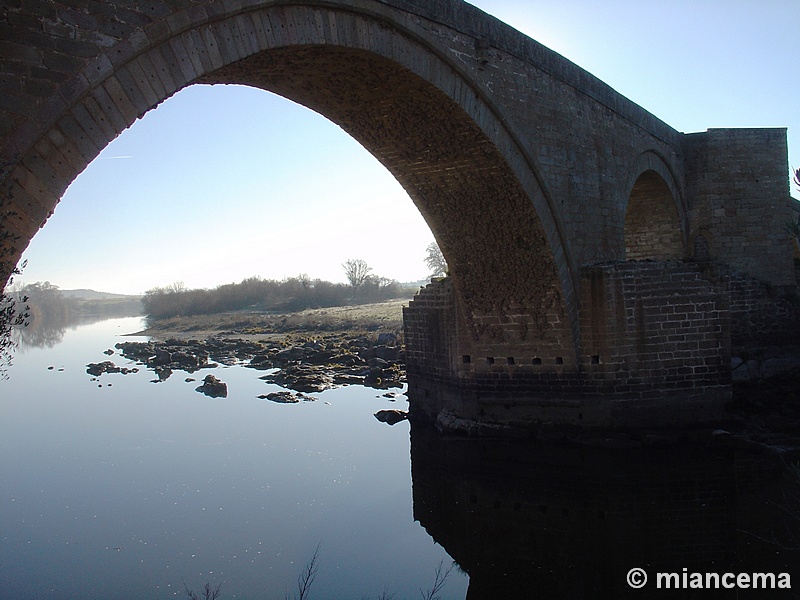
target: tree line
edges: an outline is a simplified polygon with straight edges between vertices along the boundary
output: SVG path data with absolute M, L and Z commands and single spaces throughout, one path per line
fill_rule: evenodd
M 224 284 L 212 289 L 189 289 L 182 283 L 178 282 L 165 287 L 156 287 L 147 291 L 142 299 L 144 315 L 152 319 L 161 319 L 170 317 L 220 313 L 241 310 L 278 311 L 297 311 L 307 309 L 370 303 L 412 296 L 417 288 L 408 288 L 393 280 L 371 274 L 371 269 L 361 260 L 352 260 L 342 265 L 350 283 L 334 283 L 319 279 L 313 279 L 305 274 L 279 280 L 250 277 L 238 283 Z
M 24 304 L 27 314 L 26 319 L 27 323 L 35 322 L 48 324 L 65 322 L 79 313 L 79 304 L 76 299 L 65 297 L 57 286 L 45 281 L 25 285 L 15 290 L 11 296 L 18 305 Z
M 349 284 L 340 284 L 311 278 L 305 274 L 277 281 L 251 277 L 238 284 L 226 284 L 213 289 L 188 289 L 181 283 L 149 289 L 142 300 L 144 315 L 154 319 L 183 315 L 206 314 L 248 309 L 275 311 L 290 311 L 375 302 L 396 298 L 410 298 L 416 291 L 416 287 L 405 287 L 396 281 L 375 275 L 365 261 L 351 258 L 342 265 Z M 13 348 L 12 331 L 35 325 L 45 327 L 51 320 L 62 324 L 77 314 L 86 313 L 89 305 L 94 312 L 104 312 L 111 309 L 107 303 L 79 302 L 62 294 L 58 287 L 46 282 L 39 282 L 12 289 L 13 276 L 21 273 L 24 263 L 18 268 L 14 268 L 5 288 L 0 288 L 0 380 L 11 362 Z M 426 248 L 425 262 L 431 271 L 430 277 L 444 276 L 448 271 L 446 262 L 435 241 Z
M 4 294 L 2 302 L 4 313 L 13 316 L 11 322 L 4 325 L 8 330 L 4 331 L 0 345 L 0 377 L 4 377 L 4 371 L 11 363 L 11 351 L 19 342 L 25 346 L 50 347 L 61 341 L 65 328 L 79 313 L 79 303 L 74 299 L 65 297 L 58 287 L 48 282 L 38 282 L 16 287 L 11 291 Z M 12 330 L 17 333 L 12 337 Z

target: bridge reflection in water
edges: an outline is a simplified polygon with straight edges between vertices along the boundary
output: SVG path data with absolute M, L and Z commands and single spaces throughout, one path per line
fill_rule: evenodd
M 719 436 L 693 440 L 662 436 L 645 436 L 637 440 L 599 437 L 543 442 L 445 437 L 425 425 L 413 423 L 411 433 L 414 517 L 471 577 L 467 599 L 530 598 L 562 599 L 683 597 L 796 598 L 794 590 L 656 590 L 656 572 L 788 573 L 800 582 L 800 487 L 796 470 L 775 449 L 734 443 L 730 437 Z M 626 583 L 627 572 L 637 566 L 647 571 L 650 580 L 644 589 L 631 589 Z

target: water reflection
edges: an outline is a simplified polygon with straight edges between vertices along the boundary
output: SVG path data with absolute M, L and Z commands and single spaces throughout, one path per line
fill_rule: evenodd
M 407 421 L 390 427 L 374 418 L 374 412 L 408 407 L 402 398 L 387 398 L 378 390 L 353 385 L 320 392 L 317 401 L 280 404 L 259 398 L 281 388 L 258 378 L 259 373 L 241 365 L 221 366 L 213 372 L 228 384 L 228 398 L 210 398 L 196 391 L 197 383 L 179 375 L 153 386 L 151 372 L 102 375 L 102 383 L 91 379 L 86 364 L 111 359 L 124 367 L 133 367 L 117 354 L 105 355 L 125 334 L 142 328 L 140 318 L 103 322 L 65 332 L 64 342 L 53 349 L 37 348 L 17 357 L 8 380 L 0 382 L 0 482 L 0 579 L 3 598 L 22 600 L 45 598 L 159 600 L 186 596 L 181 581 L 198 591 L 207 580 L 213 585 L 223 583 L 221 598 L 277 598 L 295 588 L 297 577 L 317 546 L 321 544 L 320 573 L 311 598 L 375 598 L 385 589 L 397 599 L 419 597 L 419 588 L 430 589 L 437 564 L 452 560 L 412 518 L 411 475 Z M 442 600 L 464 599 L 467 578 L 453 570 L 441 595 Z
M 225 583 L 222 598 L 272 598 L 264 590 L 292 589 L 298 573 L 322 538 L 323 552 L 318 598 L 375 597 L 384 586 L 398 598 L 416 598 L 420 588 L 429 588 L 434 566 L 453 557 L 471 580 L 454 570 L 441 597 L 446 600 L 525 598 L 563 599 L 659 598 L 651 583 L 643 590 L 629 590 L 624 577 L 633 566 L 656 572 L 789 572 L 800 587 L 800 493 L 780 449 L 735 443 L 725 435 L 693 441 L 654 436 L 633 444 L 630 439 L 535 442 L 447 437 L 413 422 L 411 429 L 411 465 L 405 421 L 389 428 L 372 414 L 406 406 L 360 386 L 329 390 L 317 401 L 287 406 L 257 399 L 274 388 L 242 366 L 221 367 L 230 392 L 226 400 L 207 398 L 182 376 L 151 386 L 149 372 L 112 376 L 100 387 L 87 376 L 86 363 L 107 358 L 102 351 L 140 324 L 137 320 L 69 332 L 58 352 L 30 351 L 0 391 L 0 412 L 5 428 L 0 440 L 0 481 L 0 576 L 7 598 L 116 598 L 149 599 L 182 596 L 181 578 L 198 590 L 206 580 Z M 793 590 L 718 590 L 724 598 L 797 598 Z M 668 590 L 666 598 L 715 598 L 714 590 Z M 412 519 L 409 470 L 413 478 L 413 515 L 441 547 L 435 545 Z
M 467 600 L 506 598 L 659 598 L 654 582 L 658 572 L 744 572 L 788 572 L 800 585 L 800 535 L 798 479 L 773 449 L 734 443 L 728 437 L 723 444 L 653 437 L 649 446 L 625 440 L 587 440 L 544 444 L 524 441 L 477 440 L 447 437 L 414 423 L 411 433 L 414 516 L 470 576 Z M 668 598 L 707 597 L 797 597 L 792 590 L 668 590 L 660 590 Z M 645 589 L 631 589 L 626 582 L 626 574 L 634 567 L 644 568 L 651 580 Z
M 63 341 L 64 335 L 68 329 L 73 330 L 79 327 L 117 318 L 139 316 L 141 312 L 141 303 L 137 300 L 128 302 L 121 302 L 105 307 L 95 305 L 92 313 L 78 313 L 66 312 L 58 313 L 46 312 L 38 313 L 28 320 L 27 326 L 14 329 L 12 338 L 19 351 L 24 352 L 32 348 L 52 348 Z

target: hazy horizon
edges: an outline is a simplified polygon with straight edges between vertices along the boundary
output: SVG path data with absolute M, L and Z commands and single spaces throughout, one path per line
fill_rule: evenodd
M 119 293 L 112 290 L 105 290 L 81 287 L 75 288 L 62 288 L 57 286 L 59 291 L 73 296 L 77 292 L 86 292 L 106 296 L 143 296 L 145 292 L 134 294 Z M 429 280 L 431 278 L 426 277 L 411 281 L 396 281 L 401 285 L 415 285 Z M 46 280 L 42 281 L 28 281 L 21 285 L 40 283 L 53 283 Z M 208 286 L 199 289 L 213 289 L 219 286 Z M 241 283 L 241 280 L 228 283 L 238 284 Z M 269 280 L 275 278 L 262 278 Z M 334 282 L 343 284 L 345 282 Z M 182 282 L 172 282 L 175 283 L 184 283 Z M 218 284 L 222 286 L 227 284 Z M 314 279 L 322 279 L 320 278 L 311 278 Z M 163 286 L 154 286 L 157 287 L 165 287 Z

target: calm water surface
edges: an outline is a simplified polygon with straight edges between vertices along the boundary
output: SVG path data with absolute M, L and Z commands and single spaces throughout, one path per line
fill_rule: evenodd
M 296 578 L 319 545 L 319 569 L 312 598 L 378 598 L 384 590 L 400 598 L 416 598 L 432 585 L 436 567 L 453 561 L 413 518 L 408 422 L 389 427 L 372 416 L 383 408 L 408 408 L 404 396 L 390 402 L 376 390 L 355 386 L 326 391 L 316 401 L 284 406 L 256 398 L 277 388 L 257 379 L 263 373 L 238 366 L 210 370 L 228 384 L 229 397 L 215 400 L 194 391 L 199 382 L 185 382 L 186 374 L 177 371 L 167 382 L 152 384 L 153 374 L 144 369 L 135 375 L 105 374 L 96 382 L 86 372 L 86 363 L 111 359 L 119 366 L 129 362 L 117 354 L 107 358 L 102 352 L 142 326 L 138 317 L 99 322 L 67 331 L 54 347 L 18 350 L 7 381 L 0 382 L 0 482 L 0 579 L 3 597 L 16 599 L 172 598 L 185 596 L 182 580 L 197 592 L 205 582 L 222 583 L 222 598 L 281 598 L 296 591 Z M 455 569 L 450 576 L 441 598 L 465 598 L 469 578 Z M 192 374 L 199 380 L 209 371 Z

